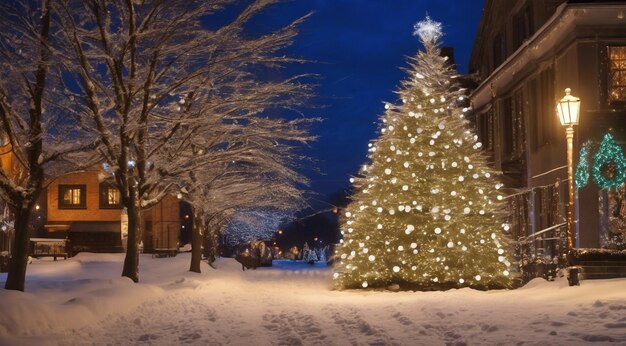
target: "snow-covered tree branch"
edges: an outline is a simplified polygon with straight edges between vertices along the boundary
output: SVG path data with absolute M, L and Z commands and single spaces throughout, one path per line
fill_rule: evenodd
M 11 207 L 15 226 L 15 244 L 11 259 L 5 289 L 23 290 L 27 260 L 29 220 L 33 209 L 43 189 L 45 179 L 50 179 L 76 166 L 68 160 L 67 155 L 73 155 L 77 162 L 90 162 L 85 155 L 95 144 L 74 122 L 72 118 L 64 116 L 71 103 L 64 95 L 73 93 L 63 80 L 60 43 L 55 36 L 58 30 L 54 8 L 54 1 L 50 0 L 38 7 L 36 2 L 0 2 L 0 154 L 6 159 L 0 169 L 0 196 L 3 202 Z
M 245 34 L 246 22 L 277 0 L 258 0 L 249 5 L 231 22 L 216 30 L 207 30 L 201 19 L 215 14 L 234 1 L 228 0 L 181 0 L 140 2 L 92 0 L 87 1 L 65 0 L 54 5 L 60 16 L 61 39 L 64 44 L 66 78 L 80 89 L 72 95 L 76 104 L 72 114 L 86 130 L 99 139 L 97 152 L 110 169 L 129 217 L 129 241 L 122 275 L 138 281 L 137 242 L 139 227 L 138 210 L 152 205 L 169 193 L 177 193 L 183 187 L 195 188 L 204 181 L 205 172 L 221 171 L 216 175 L 207 175 L 217 181 L 235 175 L 239 167 L 258 161 L 266 162 L 263 170 L 249 171 L 236 192 L 218 190 L 224 199 L 245 196 L 246 191 L 260 188 L 246 187 L 246 182 L 257 174 L 266 182 L 275 173 L 294 182 L 302 179 L 292 168 L 299 158 L 293 153 L 294 146 L 312 140 L 306 129 L 310 120 L 301 119 L 289 120 L 281 119 L 275 111 L 293 109 L 301 105 L 310 93 L 310 87 L 302 81 L 304 76 L 259 78 L 259 71 L 279 68 L 287 63 L 296 63 L 302 60 L 277 55 L 279 51 L 291 43 L 303 18 L 275 31 L 255 37 Z

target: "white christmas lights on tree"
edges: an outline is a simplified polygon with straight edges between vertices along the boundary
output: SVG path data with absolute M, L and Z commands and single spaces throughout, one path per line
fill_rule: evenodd
M 439 40 L 442 36 L 441 25 L 428 17 L 415 25 L 415 35 L 419 36 L 425 48 L 410 61 L 409 77 L 399 91 L 401 107 L 386 102 L 384 114 L 381 118 L 381 136 L 370 144 L 370 162 L 362 171 L 364 179 L 354 180 L 356 194 L 347 209 L 345 224 L 341 227 L 344 237 L 333 277 L 336 288 L 361 288 L 384 287 L 395 284 L 412 289 L 444 289 L 454 287 L 498 288 L 511 286 L 506 233 L 510 227 L 503 220 L 507 209 L 500 189 L 502 185 L 493 179 L 499 173 L 490 168 L 477 138 L 461 115 L 469 109 L 461 103 L 465 97 L 455 81 L 456 75 L 444 58 L 440 56 Z

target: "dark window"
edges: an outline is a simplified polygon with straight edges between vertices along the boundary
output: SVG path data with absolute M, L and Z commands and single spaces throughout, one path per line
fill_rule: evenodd
M 560 191 L 558 191 L 558 186 L 550 185 L 535 190 L 536 200 L 536 213 L 538 216 L 537 224 L 538 230 L 544 229 L 557 224 L 562 221 L 561 208 L 562 201 L 560 199 Z
M 536 149 L 551 142 L 554 138 L 554 134 L 556 130 L 557 117 L 555 112 L 556 103 L 554 89 L 554 73 L 552 68 L 550 67 L 539 74 L 531 83 L 531 87 L 534 98 L 531 102 L 532 115 L 531 116 L 534 127 L 534 139 L 532 143 L 533 149 Z
M 525 150 L 523 114 L 523 101 L 522 92 L 518 89 L 512 96 L 508 97 L 503 100 L 503 107 L 501 112 L 503 129 L 503 158 L 507 161 L 519 159 L 523 157 Z
M 529 235 L 529 198 L 528 194 L 515 194 L 508 198 L 509 210 L 512 212 L 509 214 L 510 234 L 513 239 L 518 239 L 521 237 L 525 237 Z
M 523 157 L 525 150 L 525 137 L 524 114 L 524 100 L 522 91 L 518 90 L 513 96 L 514 104 L 513 123 L 514 127 L 513 131 L 514 137 L 514 157 L 518 159 Z
M 514 50 L 521 46 L 526 39 L 530 37 L 533 33 L 532 10 L 531 6 L 527 6 L 519 12 L 513 19 L 513 40 Z
M 493 108 L 486 113 L 486 122 L 487 132 L 486 130 L 487 149 L 493 151 L 494 147 L 494 117 Z
M 503 132 L 502 152 L 505 159 L 509 159 L 511 157 L 513 144 L 512 140 L 513 138 L 512 132 L 513 128 L 512 121 L 512 101 L 510 96 L 502 100 L 502 108 L 500 113 L 502 122 Z
M 611 47 L 608 47 L 607 51 L 608 55 L 608 73 L 609 71 L 608 80 L 608 94 L 609 102 L 621 102 L 626 101 L 626 46 L 615 46 Z
M 100 184 L 100 202 L 99 204 L 101 209 L 113 209 L 122 208 L 120 191 L 116 188 L 110 185 L 109 183 L 104 182 Z
M 493 71 L 506 60 L 506 40 L 504 32 L 501 32 L 495 36 L 493 42 Z
M 61 209 L 86 209 L 86 185 L 59 185 L 58 208 Z
M 483 144 L 483 148 L 488 151 L 493 151 L 493 107 L 487 111 L 477 115 L 477 130 L 480 142 Z

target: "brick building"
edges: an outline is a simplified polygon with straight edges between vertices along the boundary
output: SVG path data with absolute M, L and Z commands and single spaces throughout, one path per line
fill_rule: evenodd
M 127 222 L 121 202 L 119 191 L 102 179 L 102 172 L 97 168 L 90 170 L 63 175 L 52 181 L 48 187 L 46 197 L 46 221 L 45 228 L 51 237 L 57 234 L 66 234 L 74 252 L 79 251 L 106 252 L 123 252 L 124 239 L 127 235 Z M 178 244 L 181 225 L 179 200 L 172 196 L 168 196 L 159 203 L 150 209 L 141 212 L 141 236 L 145 252 L 149 252 L 163 248 L 177 248 Z

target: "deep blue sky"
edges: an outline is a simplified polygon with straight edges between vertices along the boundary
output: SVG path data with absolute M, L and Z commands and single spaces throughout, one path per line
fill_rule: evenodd
M 311 189 L 321 199 L 336 191 L 349 186 L 348 179 L 366 159 L 368 141 L 377 137 L 377 120 L 383 109 L 383 101 L 396 101 L 394 91 L 405 76 L 400 68 L 406 66 L 406 57 L 414 55 L 421 47 L 417 38 L 412 35 L 414 24 L 425 17 L 426 13 L 433 19 L 442 23 L 445 33 L 443 46 L 454 47 L 455 59 L 460 72 L 467 73 L 467 67 L 484 0 L 450 0 L 446 1 L 422 0 L 295 0 L 281 3 L 268 9 L 258 21 L 253 24 L 255 30 L 265 31 L 311 12 L 315 13 L 301 26 L 300 33 L 293 45 L 287 50 L 287 54 L 317 62 L 291 68 L 295 72 L 311 72 L 320 76 L 313 104 L 322 108 L 304 110 L 307 115 L 323 117 L 324 121 L 315 127 L 314 133 L 320 137 L 306 152 L 315 159 L 322 174 L 308 173 L 312 181 Z

